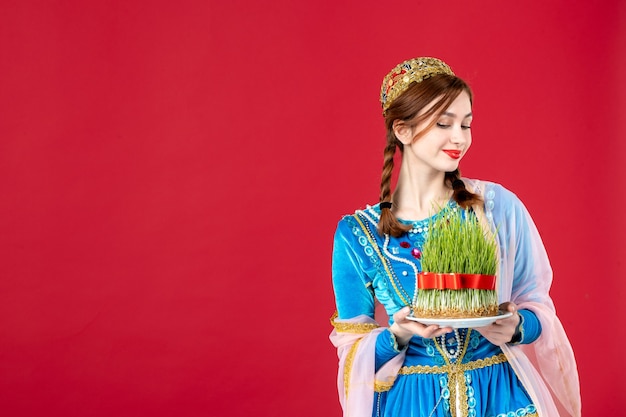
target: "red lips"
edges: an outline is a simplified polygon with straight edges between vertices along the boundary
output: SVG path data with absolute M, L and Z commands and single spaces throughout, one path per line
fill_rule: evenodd
M 447 155 L 454 159 L 458 159 L 461 157 L 461 153 L 463 153 L 459 150 L 443 150 Z

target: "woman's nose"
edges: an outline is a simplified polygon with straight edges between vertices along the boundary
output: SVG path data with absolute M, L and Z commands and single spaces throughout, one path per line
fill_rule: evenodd
M 460 126 L 456 126 L 451 129 L 451 134 L 450 139 L 452 143 L 463 143 L 465 140 L 465 136 L 463 131 L 461 127 Z

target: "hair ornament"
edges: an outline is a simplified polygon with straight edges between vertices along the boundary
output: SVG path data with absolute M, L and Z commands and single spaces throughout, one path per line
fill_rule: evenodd
M 390 202 L 381 202 L 380 204 L 380 208 L 381 210 L 387 208 L 387 209 L 391 209 L 392 207 L 392 203 Z
M 382 82 L 380 99 L 384 114 L 394 100 L 399 96 L 414 82 L 418 83 L 432 76 L 442 74 L 454 75 L 450 67 L 444 62 L 436 58 L 428 57 L 418 57 L 404 62 L 398 65 L 385 76 Z

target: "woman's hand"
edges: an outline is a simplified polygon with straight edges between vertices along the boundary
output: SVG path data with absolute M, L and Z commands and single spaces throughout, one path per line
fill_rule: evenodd
M 393 315 L 394 324 L 388 329 L 395 335 L 397 343 L 403 346 L 407 344 L 414 335 L 418 335 L 425 338 L 433 338 L 451 332 L 453 329 L 449 327 L 441 328 L 437 325 L 431 325 L 427 326 L 412 320 L 408 320 L 406 317 L 410 314 L 411 311 L 409 307 L 404 307 Z
M 515 332 L 516 328 L 521 318 L 517 312 L 517 306 L 511 302 L 505 302 L 499 306 L 501 311 L 506 311 L 514 313 L 510 317 L 503 319 L 499 319 L 490 325 L 474 329 L 494 345 L 501 346 L 511 341 Z

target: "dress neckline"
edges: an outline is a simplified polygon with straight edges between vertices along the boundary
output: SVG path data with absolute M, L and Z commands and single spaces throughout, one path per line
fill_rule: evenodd
M 413 220 L 398 218 L 397 219 L 400 223 L 408 225 L 412 225 L 414 228 L 427 226 L 444 213 L 450 210 L 454 210 L 458 206 L 456 202 L 452 199 L 450 199 L 445 206 L 444 206 L 438 211 L 432 215 L 426 218 L 418 220 Z

